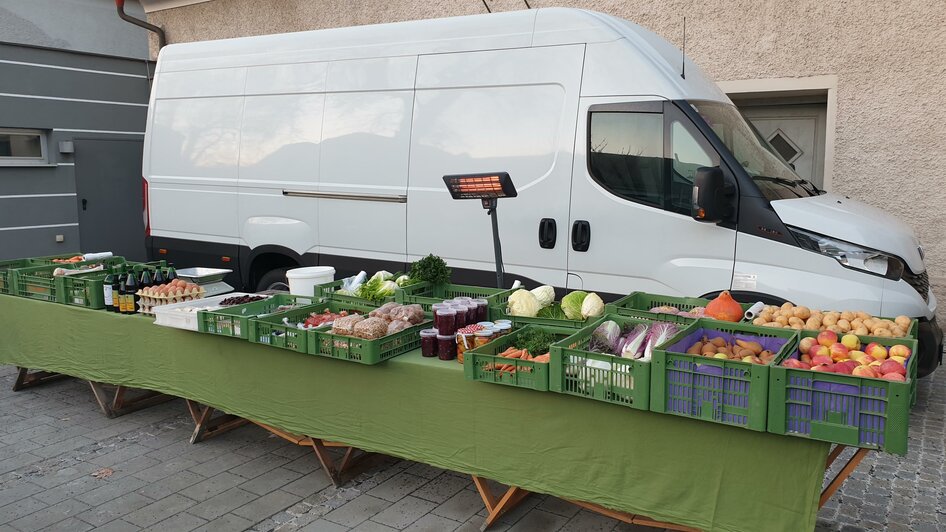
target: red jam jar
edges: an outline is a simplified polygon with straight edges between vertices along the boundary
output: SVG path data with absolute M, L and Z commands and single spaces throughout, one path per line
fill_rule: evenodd
M 439 360 L 452 360 L 456 358 L 457 354 L 457 346 L 455 337 L 452 333 L 451 335 L 437 335 L 437 352 Z
M 471 301 L 476 305 L 476 321 L 481 322 L 487 320 L 488 308 L 488 304 L 487 300 L 483 299 L 475 299 Z
M 440 335 L 451 336 L 455 334 L 458 327 L 457 322 L 457 311 L 453 308 L 439 308 L 435 313 L 435 325 Z
M 433 357 L 438 355 L 438 348 L 437 343 L 438 329 L 426 329 L 421 331 L 420 330 L 422 356 L 427 357 Z
M 465 305 L 453 303 L 450 308 L 455 311 L 455 319 L 456 329 L 464 328 L 467 324 L 467 310 Z

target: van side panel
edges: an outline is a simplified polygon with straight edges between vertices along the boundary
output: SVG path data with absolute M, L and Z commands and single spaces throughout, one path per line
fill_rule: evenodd
M 495 267 L 490 223 L 479 201 L 452 201 L 441 178 L 445 175 L 504 171 L 510 174 L 520 195 L 516 198 L 500 200 L 498 212 L 504 259 L 508 271 L 553 285 L 564 286 L 568 233 L 568 202 L 583 45 L 439 55 L 420 57 L 412 134 L 408 218 L 408 260 L 414 260 L 431 252 L 445 258 L 454 267 L 491 271 Z M 558 231 L 555 248 L 541 249 L 538 239 L 539 222 L 542 218 L 555 219 Z
M 180 72 L 163 73 L 157 86 L 149 142 L 149 188 L 152 235 L 176 238 L 190 238 L 229 243 L 237 243 L 236 186 L 240 136 L 240 124 L 243 106 L 242 92 L 245 78 L 245 69 L 220 69 L 212 71 Z M 185 211 L 190 216 L 181 216 Z
M 328 193 L 357 194 L 367 198 L 388 199 L 407 194 L 411 118 L 413 110 L 413 90 L 417 57 L 395 57 L 375 59 L 333 62 L 329 64 L 325 111 L 322 126 L 322 150 L 319 191 Z M 360 201 L 331 198 L 319 198 L 319 253 L 326 256 L 350 256 L 404 263 L 406 254 L 406 202 Z

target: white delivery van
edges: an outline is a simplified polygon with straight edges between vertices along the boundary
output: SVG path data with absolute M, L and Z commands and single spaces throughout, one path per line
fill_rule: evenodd
M 499 219 L 507 277 L 559 287 L 622 295 L 636 290 L 679 295 L 711 295 L 727 288 L 747 300 L 790 301 L 818 308 L 857 309 L 884 316 L 907 315 L 921 318 L 922 373 L 929 373 L 939 361 L 942 339 L 920 245 L 911 228 L 885 213 L 851 199 L 821 192 L 793 172 L 756 133 L 716 85 L 666 41 L 633 23 L 595 12 L 570 9 L 538 10 L 169 45 L 160 52 L 150 103 L 143 162 L 149 251 L 182 266 L 224 266 L 236 271 L 231 281 L 254 290 L 283 280 L 286 267 L 331 264 L 342 274 L 383 268 L 394 272 L 430 252 L 444 257 L 462 281 L 492 284 L 493 250 L 489 221 L 478 201 L 452 201 L 441 177 L 445 175 L 508 171 L 519 197 L 499 201 Z

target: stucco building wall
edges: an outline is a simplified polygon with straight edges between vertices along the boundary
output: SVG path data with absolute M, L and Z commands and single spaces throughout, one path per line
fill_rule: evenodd
M 680 46 L 682 42 L 682 17 L 687 16 L 687 54 L 717 81 L 837 75 L 837 108 L 831 190 L 869 203 L 905 220 L 915 228 L 925 248 L 930 276 L 940 302 L 946 298 L 946 82 L 946 2 L 922 0 L 888 2 L 877 0 L 807 0 L 792 2 L 773 0 L 725 0 L 706 2 L 691 0 L 529 0 L 532 8 L 558 6 L 587 8 L 613 14 L 641 24 Z M 149 21 L 165 28 L 170 43 L 481 13 L 486 11 L 481 0 L 391 0 L 219 0 L 149 13 Z M 522 0 L 487 0 L 493 12 L 526 8 Z

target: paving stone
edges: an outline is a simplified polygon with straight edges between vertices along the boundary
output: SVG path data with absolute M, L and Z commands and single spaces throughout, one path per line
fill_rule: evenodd
M 88 474 L 51 489 L 47 489 L 33 496 L 47 504 L 55 504 L 61 501 L 75 497 L 101 486 L 101 481 Z
M 21 480 L 19 481 L 10 483 L 10 485 L 0 488 L 0 507 L 25 498 L 44 490 L 43 488 L 27 480 Z
M 74 517 L 71 517 L 58 522 L 40 530 L 40 532 L 83 532 L 94 529 L 93 526 Z
M 442 504 L 436 507 L 432 512 L 437 515 L 451 519 L 455 521 L 464 522 L 472 517 L 480 510 L 484 508 L 483 501 L 476 491 L 462 490 Z
M 213 520 L 236 509 L 249 503 L 257 498 L 256 495 L 237 488 L 232 488 L 217 495 L 197 504 L 189 509 L 188 512 L 199 517 L 209 520 Z
M 160 463 L 156 465 L 133 474 L 137 477 L 148 482 L 154 482 L 168 477 L 198 464 L 196 462 L 187 458 L 180 457 L 175 459 Z
M 350 532 L 395 532 L 397 529 L 369 520 L 370 521 L 365 521 L 356 527 L 352 528 Z
M 216 518 L 195 530 L 202 532 L 237 532 L 246 530 L 253 526 L 253 522 L 242 517 L 229 513 Z
M 570 502 L 554 497 L 548 497 L 536 506 L 538 508 L 545 511 L 568 518 L 574 517 L 581 509 L 580 507 Z
M 302 532 L 345 532 L 349 530 L 349 528 L 337 524 L 323 519 L 319 519 L 299 529 Z
M 416 463 L 405 470 L 408 473 L 430 479 L 436 478 L 446 471 L 445 470 L 423 463 Z
M 324 518 L 335 523 L 349 527 L 354 527 L 390 506 L 391 502 L 365 494 L 358 497 L 338 508 L 326 514 Z
M 214 496 L 247 481 L 244 478 L 229 472 L 223 472 L 219 474 L 201 481 L 186 488 L 181 490 L 180 494 L 199 502 L 204 501 Z
M 141 527 L 146 527 L 157 523 L 167 518 L 185 510 L 195 504 L 195 501 L 178 494 L 174 494 L 139 509 L 124 517 L 124 520 Z
M 318 470 L 303 475 L 303 476 L 281 488 L 283 490 L 303 497 L 307 497 L 331 485 L 331 481 L 323 471 Z
M 403 472 L 392 477 L 378 486 L 366 492 L 370 495 L 393 502 L 401 500 L 405 496 L 416 490 L 428 482 L 428 479 Z
M 110 467 L 146 454 L 150 449 L 137 443 L 133 443 L 93 457 L 87 460 L 94 464 L 104 467 Z
M 155 500 L 159 500 L 193 485 L 205 479 L 201 476 L 190 471 L 184 470 L 163 479 L 148 484 L 137 491 L 141 494 Z
M 154 501 L 137 493 L 126 493 L 92 508 L 78 515 L 78 518 L 97 527 L 105 524 L 136 511 L 153 503 Z
M 290 462 L 289 458 L 267 454 L 243 463 L 230 469 L 229 472 L 243 477 L 247 479 L 252 479 Z
M 233 513 L 239 516 L 244 517 L 252 521 L 258 521 L 290 506 L 301 500 L 301 497 L 290 493 L 277 490 L 262 496 L 234 510 Z
M 97 487 L 79 494 L 74 497 L 78 500 L 91 506 L 97 506 L 120 497 L 126 494 L 134 491 L 146 485 L 144 481 L 132 476 L 115 479 L 111 478 L 98 480 Z
M 411 496 L 407 496 L 372 517 L 372 520 L 389 526 L 396 529 L 403 530 L 436 507 L 435 503 Z
M 428 513 L 406 528 L 404 532 L 452 532 L 461 526 L 461 523 L 443 517 Z
M 568 520 L 564 517 L 537 509 L 533 509 L 527 513 L 510 527 L 510 532 L 542 532 L 552 530 L 557 530 L 565 524 Z
M 583 510 L 566 522 L 566 524 L 561 528 L 561 532 L 575 532 L 596 531 L 603 532 L 612 530 L 616 527 L 619 521 L 597 513 Z
M 454 495 L 465 488 L 471 481 L 454 475 L 443 473 L 410 494 L 414 496 L 437 503 L 442 503 L 449 499 Z
M 21 530 L 38 530 L 75 516 L 88 508 L 88 506 L 80 502 L 73 499 L 69 499 L 53 505 L 10 522 L 10 525 Z
M 30 481 L 44 488 L 49 489 L 59 486 L 67 482 L 89 475 L 99 468 L 93 465 L 80 462 L 67 466 L 62 463 L 58 460 L 53 460 L 33 465 L 37 468 L 37 470 L 28 472 L 26 476 Z
M 293 460 L 281 466 L 304 474 L 309 474 L 321 469 L 321 467 L 314 453 L 307 453 L 307 454 Z
M 150 532 L 166 532 L 170 531 L 179 532 L 184 532 L 193 530 L 207 523 L 205 520 L 185 512 L 182 512 L 143 530 Z
M 246 458 L 242 456 L 229 453 L 224 453 L 219 457 L 189 468 L 187 470 L 197 473 L 206 477 L 210 477 L 240 465 L 246 463 Z M 220 442 L 215 440 L 213 446 Z
M 280 467 L 269 471 L 240 485 L 241 489 L 260 495 L 263 495 L 280 488 L 292 481 L 298 479 L 302 474 L 291 470 Z
M 42 457 L 27 452 L 23 452 L 12 457 L 0 460 L 0 474 L 6 473 L 34 463 L 42 460 Z

